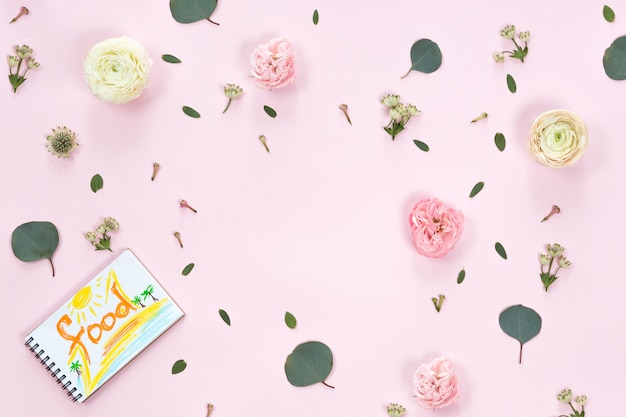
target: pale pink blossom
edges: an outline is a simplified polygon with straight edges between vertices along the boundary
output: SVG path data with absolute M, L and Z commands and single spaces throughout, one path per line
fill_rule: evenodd
M 295 63 L 291 45 L 289 41 L 283 38 L 274 38 L 266 44 L 258 45 L 251 56 L 251 70 L 252 76 L 256 84 L 261 88 L 267 89 L 280 88 L 292 83 L 296 74 Z
M 455 373 L 455 365 L 447 358 L 441 357 L 435 359 L 430 363 L 421 365 L 416 372 L 413 379 L 414 389 L 414 393 L 417 403 L 422 407 L 428 409 L 433 409 L 445 407 L 453 403 L 458 396 L 457 381 L 457 377 Z
M 410 214 L 409 219 L 412 236 L 418 252 L 425 256 L 433 258 L 440 258 L 447 254 L 455 245 L 461 236 L 463 229 L 464 216 L 461 211 L 452 208 L 436 198 L 426 198 L 421 200 L 415 205 Z

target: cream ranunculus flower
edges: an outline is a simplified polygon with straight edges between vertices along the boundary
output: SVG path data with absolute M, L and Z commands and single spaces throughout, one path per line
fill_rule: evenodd
M 531 129 L 529 145 L 536 159 L 545 166 L 558 168 L 572 165 L 582 157 L 586 150 L 588 138 L 587 128 L 583 120 L 577 115 L 567 110 L 556 109 L 546 112 L 537 117 Z
M 148 84 L 148 73 L 152 62 L 141 43 L 131 38 L 124 36 L 117 38 L 112 38 L 101 42 L 94 45 L 84 61 L 84 77 L 92 92 L 95 96 L 103 100 L 119 104 L 126 103 L 137 98 Z

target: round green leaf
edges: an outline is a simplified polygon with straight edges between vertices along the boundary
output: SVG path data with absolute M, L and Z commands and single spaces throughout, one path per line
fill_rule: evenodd
M 618 37 L 605 52 L 603 58 L 603 64 L 605 72 L 610 79 L 617 80 L 622 80 L 626 79 L 626 36 Z
M 505 136 L 501 133 L 496 133 L 494 139 L 495 144 L 498 149 L 502 152 L 505 148 L 506 144 Z
M 466 275 L 466 273 L 464 269 L 462 269 L 459 273 L 457 279 L 457 284 L 461 284 L 464 280 Z
M 603 16 L 607 22 L 613 22 L 615 18 L 615 14 L 611 7 L 610 7 L 607 5 L 606 4 L 603 8 Z
M 425 73 L 431 73 L 437 70 L 441 66 L 442 60 L 442 54 L 438 45 L 430 39 L 420 39 L 411 46 L 410 56 L 412 64 L 411 69 Z
M 182 272 L 182 275 L 187 276 L 193 269 L 195 265 L 194 263 L 189 263 L 189 264 L 185 266 Z
M 272 108 L 266 105 L 264 107 L 264 111 L 265 111 L 267 115 L 273 118 L 275 118 L 277 115 L 276 111 Z
M 295 317 L 292 313 L 288 312 L 286 312 L 284 318 L 285 324 L 286 324 L 288 328 L 293 329 L 296 327 L 297 323 L 297 321 Z
M 166 62 L 175 64 L 183 62 L 180 59 L 175 56 L 169 54 L 165 54 L 163 55 L 162 56 L 162 60 Z
M 478 194 L 483 188 L 484 186 L 484 182 L 481 181 L 481 182 L 476 183 L 472 189 L 469 195 L 470 198 L 472 198 Z
M 95 174 L 92 178 L 90 184 L 91 190 L 95 193 L 99 190 L 103 188 L 103 179 L 101 175 L 99 174 Z
M 59 243 L 59 236 L 58 231 L 55 225 L 46 221 L 40 222 L 34 221 L 20 225 L 13 231 L 11 243 L 13 251 L 16 257 L 22 261 L 29 262 L 45 259 L 49 259 L 52 269 L 52 276 L 55 276 L 54 266 L 52 263 L 52 257 Z
M 499 319 L 499 323 L 502 330 L 511 337 L 519 341 L 520 345 L 519 362 L 521 364 L 522 356 L 522 348 L 524 344 L 539 334 L 542 324 L 542 320 L 539 314 L 534 310 L 520 304 L 508 308 L 501 312 Z
M 322 383 L 330 387 L 325 381 L 332 369 L 333 363 L 333 356 L 329 347 L 323 343 L 315 341 L 311 341 L 299 344 L 287 358 L 285 364 L 285 371 L 288 381 L 293 385 L 297 387 L 302 387 L 312 385 L 316 383 Z
M 182 109 L 184 113 L 190 117 L 195 118 L 199 118 L 201 117 L 200 113 L 196 111 L 196 110 L 188 106 L 183 106 Z
M 317 9 L 315 9 L 313 15 L 313 21 L 314 25 L 317 25 L 319 21 L 319 14 Z
M 417 140 L 413 140 L 414 144 L 421 150 L 425 152 L 428 152 L 429 150 L 429 146 L 425 143 L 421 141 Z
M 223 321 L 229 326 L 231 325 L 230 317 L 226 311 L 222 309 L 219 309 L 219 314 Z
M 172 16 L 177 22 L 185 24 L 191 23 L 210 18 L 210 17 L 217 7 L 217 0 L 170 0 L 169 5 Z
M 507 258 L 507 254 L 504 247 L 503 246 L 500 242 L 496 242 L 495 245 L 495 249 L 498 254 L 504 259 L 506 260 Z
M 177 374 L 185 370 L 187 366 L 186 362 L 182 359 L 178 360 L 173 364 L 171 372 L 173 374 Z
M 515 93 L 517 88 L 516 83 L 513 77 L 509 74 L 507 74 L 506 78 L 507 86 L 509 90 L 511 93 Z

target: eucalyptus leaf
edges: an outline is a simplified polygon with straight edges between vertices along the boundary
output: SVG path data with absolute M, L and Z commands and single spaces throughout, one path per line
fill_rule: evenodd
M 171 372 L 173 374 L 177 374 L 185 370 L 187 366 L 186 362 L 182 359 L 178 360 L 173 364 Z
M 201 117 L 200 113 L 196 111 L 196 110 L 188 106 L 183 106 L 182 109 L 184 113 L 190 117 L 195 118 L 199 118 Z
M 603 58 L 603 64 L 605 72 L 610 79 L 617 80 L 622 80 L 626 79 L 626 36 L 622 36 L 614 40 L 610 47 L 606 49 Z
M 476 183 L 472 189 L 469 195 L 470 198 L 472 198 L 478 194 L 484 187 L 484 182 L 481 181 L 481 182 Z
M 317 9 L 315 9 L 313 14 L 313 18 L 312 18 L 314 25 L 317 25 L 319 21 L 319 14 Z
M 461 284 L 464 280 L 466 275 L 466 273 L 464 269 L 462 269 L 459 273 L 457 279 L 457 284 Z
M 495 134 L 494 141 L 496 146 L 501 152 L 504 151 L 506 144 L 505 136 L 501 133 L 500 134 L 499 132 Z
M 189 263 L 189 264 L 185 266 L 182 272 L 183 277 L 184 276 L 187 276 L 193 269 L 195 265 L 194 263 Z
M 162 56 L 162 60 L 166 62 L 175 64 L 183 62 L 180 59 L 175 56 L 169 54 L 165 54 L 163 55 Z
M 606 4 L 603 8 L 603 16 L 607 22 L 613 22 L 615 18 L 615 14 L 611 7 L 610 7 L 607 5 Z
M 507 86 L 508 88 L 511 93 L 515 93 L 517 89 L 516 83 L 513 77 L 509 74 L 507 74 L 506 78 Z
M 231 322 L 230 318 L 228 314 L 225 310 L 221 309 L 219 309 L 219 314 L 223 321 L 229 326 L 231 326 Z
M 302 387 L 312 385 L 316 383 L 321 383 L 330 388 L 335 388 L 324 382 L 332 370 L 333 362 L 333 356 L 329 347 L 321 342 L 312 341 L 299 344 L 287 358 L 284 367 L 287 378 L 290 383 L 297 387 Z
M 417 140 L 413 140 L 414 144 L 421 150 L 425 152 L 428 152 L 429 150 L 429 146 L 425 143 L 421 141 Z
M 297 321 L 295 317 L 292 313 L 288 312 L 286 312 L 284 318 L 285 324 L 286 324 L 288 328 L 293 329 L 296 327 L 297 323 Z
M 272 108 L 266 105 L 265 104 L 264 109 L 265 113 L 269 116 L 273 118 L 275 118 L 277 115 L 276 111 Z
M 52 276 L 55 277 L 55 271 L 52 259 L 54 253 L 58 246 L 59 240 L 59 235 L 56 226 L 50 222 L 44 221 L 34 221 L 25 223 L 19 226 L 13 231 L 11 242 L 13 251 L 16 257 L 22 261 L 27 262 L 36 261 L 42 259 L 48 259 L 52 269 Z
M 508 259 L 507 256 L 507 254 L 504 247 L 503 246 L 500 242 L 496 242 L 495 245 L 495 249 L 498 254 L 504 259 Z
M 519 363 L 522 363 L 522 349 L 524 344 L 539 334 L 542 324 L 542 320 L 539 314 L 534 310 L 520 304 L 509 307 L 500 313 L 499 319 L 499 323 L 502 330 L 511 337 L 519 341 L 520 345 L 519 358 Z
M 196 22 L 204 19 L 208 20 L 215 10 L 217 6 L 217 0 L 170 0 L 169 5 L 172 16 L 177 22 L 185 24 Z
M 441 66 L 442 60 L 442 54 L 438 44 L 429 39 L 420 39 L 413 44 L 410 51 L 410 56 L 412 65 L 408 72 L 401 78 L 405 78 L 413 70 L 425 73 L 431 73 L 437 70 Z
M 103 188 L 103 179 L 101 175 L 99 174 L 95 174 L 92 178 L 90 182 L 90 186 L 91 190 L 95 193 L 99 190 Z

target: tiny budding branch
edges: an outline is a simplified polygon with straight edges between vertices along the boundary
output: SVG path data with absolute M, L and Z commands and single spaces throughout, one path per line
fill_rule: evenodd
M 183 245 L 180 233 L 177 231 L 173 233 L 174 236 L 177 240 L 181 248 L 183 248 Z
M 553 205 L 549 214 L 544 217 L 541 221 L 542 222 L 547 221 L 553 214 L 557 214 L 560 213 L 561 210 L 560 209 L 557 205 Z
M 479 121 L 488 117 L 488 114 L 485 112 L 482 113 L 471 121 L 471 123 L 475 123 Z
M 21 17 L 29 14 L 29 9 L 23 6 L 22 6 L 17 16 L 14 17 L 9 23 L 11 24 L 15 22 Z
M 157 162 L 156 161 L 153 165 L 153 173 L 151 179 L 151 181 L 154 181 L 158 172 L 160 168 L 160 164 Z
M 339 107 L 340 109 L 344 114 L 349 124 L 352 125 L 351 119 L 350 118 L 348 114 L 348 106 L 345 104 L 340 104 Z
M 186 200 L 183 199 L 179 201 L 179 206 L 182 208 L 187 208 L 194 212 L 195 213 L 197 213 L 197 210 L 191 206 L 189 204 Z
M 433 297 L 432 300 L 433 303 L 437 312 L 440 312 L 443 302 L 445 299 L 446 298 L 445 295 L 441 294 L 439 294 L 438 297 Z
M 259 138 L 260 141 L 263 145 L 265 149 L 269 154 L 270 150 L 267 143 L 265 135 L 260 135 Z
M 206 417 L 210 417 L 210 416 L 212 412 L 214 407 L 213 404 L 209 403 L 208 405 L 207 403 L 207 412 Z

